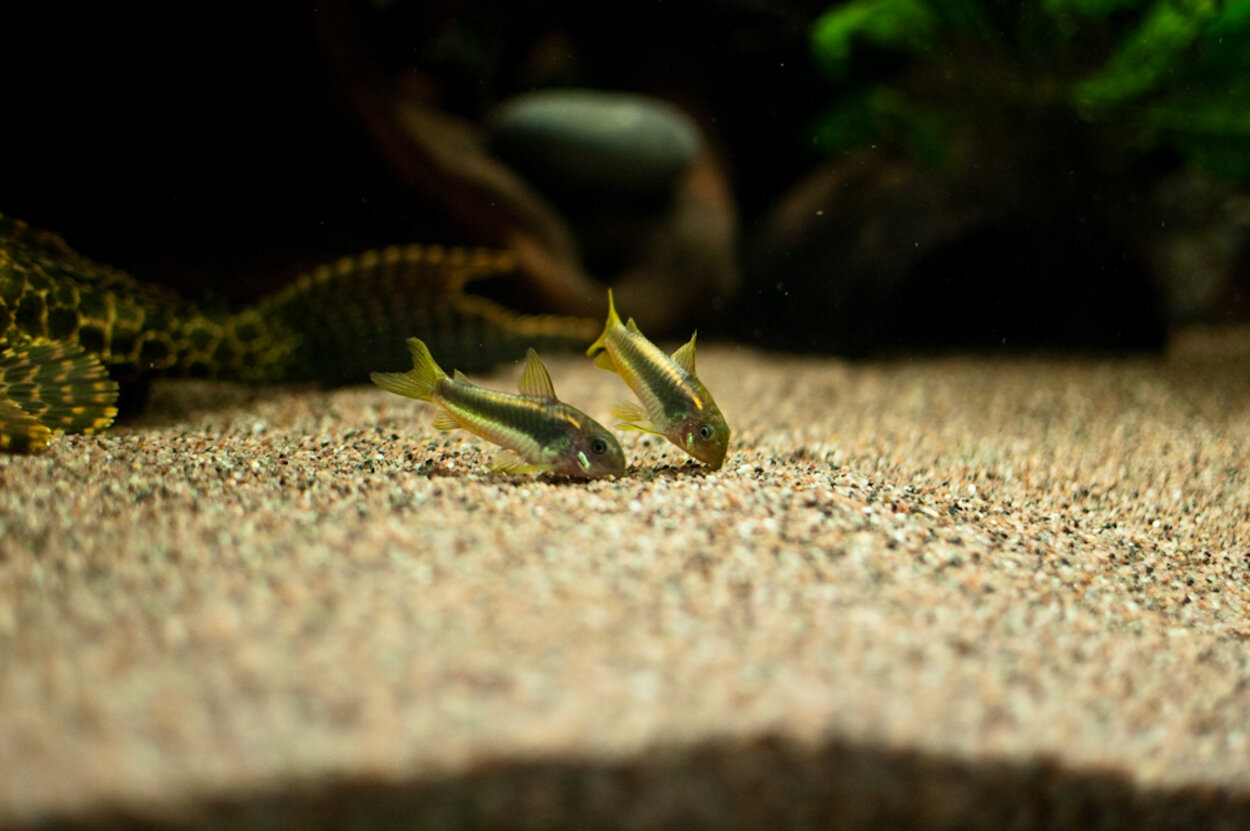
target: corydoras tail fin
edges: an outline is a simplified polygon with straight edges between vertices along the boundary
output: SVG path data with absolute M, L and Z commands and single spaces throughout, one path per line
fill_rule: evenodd
M 695 346 L 697 335 L 697 329 L 689 341 L 680 347 L 673 353 L 671 357 L 680 367 L 691 375 L 696 375 L 695 362 Z
M 613 372 L 617 371 L 616 365 L 609 352 L 604 350 L 597 353 L 594 357 L 593 362 L 595 366 Z
M 526 361 L 519 385 L 519 391 L 524 395 L 537 397 L 550 401 L 557 400 L 553 384 L 548 371 L 534 349 L 530 347 L 527 351 Z
M 606 342 L 608 335 L 614 324 L 620 326 L 621 322 L 614 305 L 614 301 L 612 289 L 608 288 L 608 297 L 609 307 L 607 317 L 603 331 L 596 341 L 588 348 L 586 354 L 591 357 L 595 357 L 606 350 Z
M 373 372 L 370 377 L 375 384 L 384 390 L 419 400 L 430 400 L 437 383 L 447 376 L 434 360 L 426 344 L 418 338 L 408 338 L 407 343 L 414 365 L 412 370 L 404 373 L 389 373 Z

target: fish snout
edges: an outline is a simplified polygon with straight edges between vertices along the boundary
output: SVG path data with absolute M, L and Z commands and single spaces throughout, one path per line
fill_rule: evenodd
M 604 430 L 601 435 L 597 432 L 587 437 L 573 453 L 573 462 L 577 470 L 570 474 L 583 478 L 621 477 L 625 471 L 625 460 L 623 451 L 614 436 Z
M 729 442 L 729 430 L 727 425 L 708 423 L 692 425 L 685 433 L 683 449 L 691 456 L 715 470 L 721 467 L 727 454 Z

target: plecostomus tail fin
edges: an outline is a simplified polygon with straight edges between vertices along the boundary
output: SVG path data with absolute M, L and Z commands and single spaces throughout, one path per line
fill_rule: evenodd
M 404 363 L 404 343 L 412 336 L 425 341 L 443 364 L 474 372 L 523 357 L 528 348 L 555 351 L 581 350 L 598 330 L 594 322 L 585 318 L 543 314 L 521 314 L 469 290 L 475 282 L 507 275 L 517 267 L 511 252 L 488 249 L 447 248 L 435 245 L 405 245 L 373 250 L 317 268 L 246 312 L 285 332 L 283 353 L 273 366 L 279 378 L 353 384 L 367 379 L 374 368 Z

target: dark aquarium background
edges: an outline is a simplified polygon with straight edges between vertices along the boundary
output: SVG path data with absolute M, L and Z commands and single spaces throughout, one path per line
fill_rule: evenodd
M 513 307 L 601 317 L 604 285 L 656 336 L 718 336 L 780 349 L 858 356 L 950 348 L 1155 350 L 1182 324 L 1245 321 L 1250 315 L 1250 3 L 1167 0 L 851 0 L 847 2 L 624 2 L 283 0 L 279 2 L 72 7 L 38 3 L 0 13 L 7 44 L 0 57 L 7 88 L 0 146 L 0 211 L 61 233 L 82 253 L 197 297 L 241 304 L 336 256 L 397 242 L 491 245 L 518 251 L 519 273 L 481 289 Z

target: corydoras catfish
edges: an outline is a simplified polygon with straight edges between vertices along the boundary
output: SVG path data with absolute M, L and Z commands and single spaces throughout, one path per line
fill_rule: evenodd
M 612 413 L 623 421 L 618 427 L 652 433 L 664 437 L 690 455 L 714 469 L 723 465 L 730 439 L 730 428 L 709 392 L 696 375 L 695 358 L 696 333 L 670 356 L 656 346 L 643 335 L 632 318 L 622 325 L 609 289 L 609 309 L 604 331 L 587 351 L 597 366 L 617 373 L 634 392 L 642 405 L 626 404 L 613 408 Z
M 505 449 L 496 459 L 492 469 L 510 473 L 546 472 L 577 478 L 596 478 L 623 475 L 626 466 L 619 442 L 608 430 L 585 413 L 557 400 L 549 373 L 533 349 L 528 351 L 518 394 L 490 390 L 471 383 L 458 369 L 450 377 L 436 364 L 426 344 L 416 337 L 407 340 L 414 367 L 405 373 L 371 373 L 371 380 L 382 389 L 404 396 L 433 403 L 439 408 L 433 426 L 442 430 L 462 428 Z

